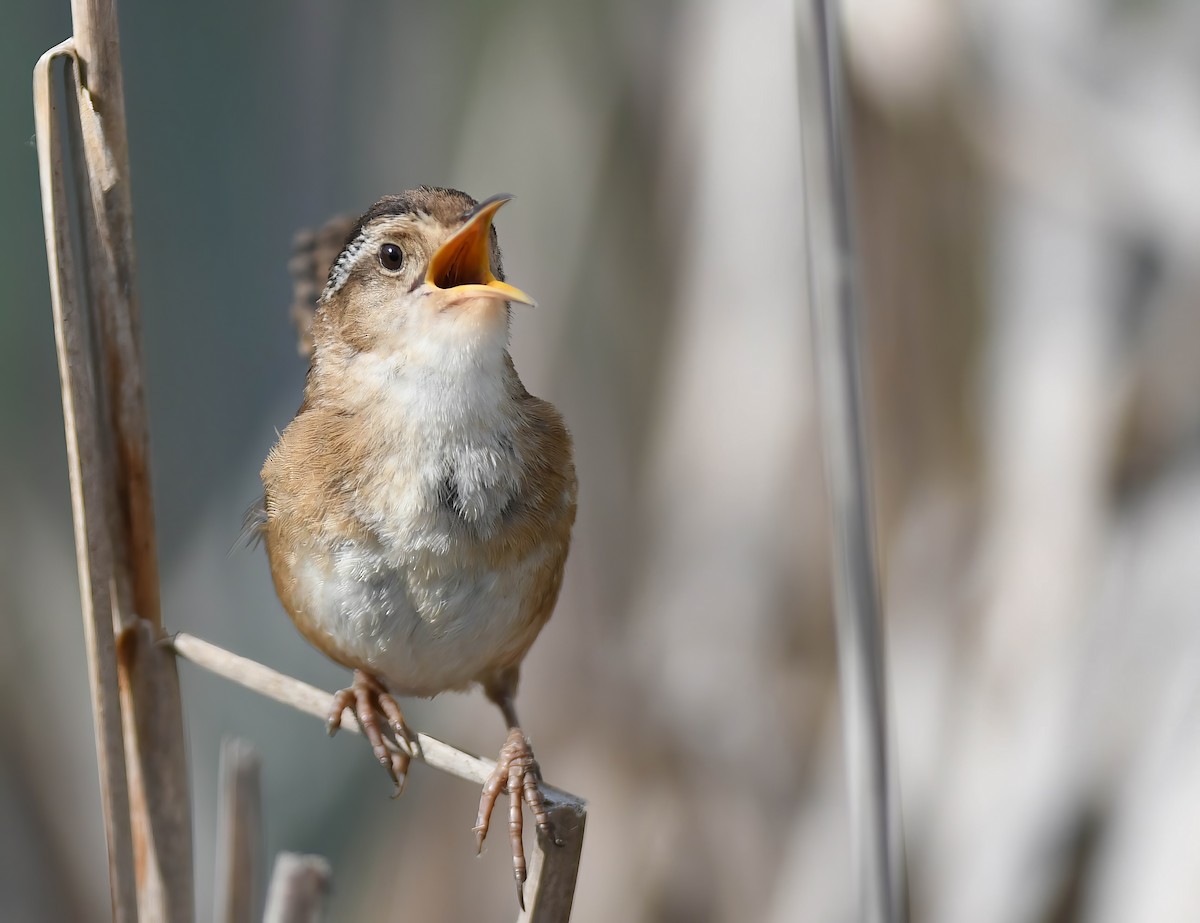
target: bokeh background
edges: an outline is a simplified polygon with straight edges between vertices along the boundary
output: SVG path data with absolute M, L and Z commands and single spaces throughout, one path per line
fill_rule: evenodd
M 852 920 L 853 904 L 828 578 L 827 519 L 811 374 L 794 14 L 784 0 L 303 2 L 123 3 L 121 17 L 155 488 L 166 622 L 332 690 L 347 676 L 300 640 L 274 598 L 263 553 L 234 548 L 265 452 L 298 405 L 304 373 L 287 315 L 291 234 L 420 182 L 519 195 L 498 220 L 509 276 L 543 305 L 514 313 L 512 353 L 529 389 L 561 407 L 574 431 L 582 488 L 575 540 L 560 608 L 526 663 L 520 708 L 549 780 L 591 801 L 576 921 Z M 1200 4 L 1184 0 L 847 0 L 845 12 L 866 312 L 863 320 L 878 521 L 914 919 L 945 923 L 1169 923 L 1200 920 Z M 68 3 L 6 0 L 0 38 L 0 886 L 6 920 L 106 920 L 108 899 L 35 162 L 29 76 L 38 55 L 70 33 Z M 417 766 L 399 802 L 359 740 L 325 738 L 319 723 L 182 665 L 194 807 L 200 920 L 211 916 L 217 757 L 222 736 L 246 736 L 263 754 L 267 848 L 323 853 L 336 871 L 330 919 L 505 920 L 515 913 L 505 848 L 473 858 L 474 787 Z M 503 740 L 499 717 L 477 692 L 410 704 L 412 724 L 472 751 L 492 754 Z

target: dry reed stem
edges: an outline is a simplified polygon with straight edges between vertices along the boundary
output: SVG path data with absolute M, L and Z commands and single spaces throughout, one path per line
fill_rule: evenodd
M 527 886 L 527 910 L 518 918 L 523 923 L 563 923 L 569 919 L 581 855 L 586 817 L 586 801 L 544 784 L 543 790 L 554 830 L 563 845 L 557 846 L 536 837 L 530 864 L 530 876 Z M 331 694 L 186 633 L 178 633 L 164 641 L 180 656 L 196 665 L 256 692 L 325 721 L 334 700 Z M 421 751 L 415 756 L 430 766 L 471 782 L 484 784 L 495 765 L 494 761 L 466 753 L 441 741 L 418 732 L 416 736 Z M 349 708 L 344 712 L 342 727 L 353 733 L 360 733 L 353 711 Z M 389 738 L 386 743 L 393 748 L 399 745 Z
M 148 447 L 135 290 L 128 158 L 116 17 L 111 0 L 73 0 L 75 37 L 43 58 L 34 74 L 46 236 L 72 483 L 72 497 L 89 663 L 94 675 L 93 696 L 115 918 L 189 923 L 193 917 L 191 825 L 181 707 L 175 663 L 155 643 L 161 632 L 158 575 L 148 471 Z M 87 268 L 85 277 L 73 252 L 62 139 L 54 104 L 53 59 L 65 54 L 75 59 L 67 94 L 74 102 L 81 145 L 72 177 Z M 127 893 L 130 875 L 136 882 L 136 915 Z
M 846 109 L 842 94 L 841 36 L 837 0 L 811 0 L 809 17 L 797 8 L 802 40 L 809 40 L 799 57 L 801 63 L 800 88 L 808 269 L 818 403 L 830 503 L 838 656 L 859 917 L 865 923 L 902 923 L 906 915 L 900 815 L 890 739 L 885 645 L 875 544 L 859 342 L 860 300 Z
M 273 872 L 268 894 L 264 923 L 317 923 L 321 920 L 325 897 L 330 889 L 331 871 L 327 861 L 323 857 L 283 852 L 278 855 Z
M 144 400 L 129 164 L 117 15 L 114 0 L 71 0 L 80 81 L 79 98 L 87 195 L 81 189 L 79 199 L 92 207 L 84 223 L 89 261 L 90 307 L 97 324 L 104 397 L 96 411 L 104 413 L 108 486 L 109 535 L 115 565 L 113 617 L 118 631 L 118 669 L 127 764 L 139 917 L 165 923 L 190 923 L 194 917 L 191 813 L 181 704 L 176 663 L 155 644 L 162 633 L 153 506 L 149 475 L 148 423 Z
M 61 384 L 75 540 L 107 849 L 113 918 L 118 923 L 137 920 L 133 847 L 113 622 L 112 575 L 100 437 L 98 431 L 96 381 L 83 313 L 79 270 L 72 248 L 63 160 L 64 145 L 55 93 L 53 64 L 66 57 L 75 71 L 74 44 L 69 40 L 43 54 L 34 71 L 34 99 L 38 156 L 57 355 Z
M 251 923 L 256 918 L 258 881 L 263 839 L 260 775 L 261 762 L 256 749 L 249 741 L 233 738 L 222 741 L 220 756 L 220 781 L 218 826 L 214 889 L 214 923 Z

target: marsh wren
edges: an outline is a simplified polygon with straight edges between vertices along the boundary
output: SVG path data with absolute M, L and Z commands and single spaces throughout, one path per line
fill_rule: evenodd
M 556 408 L 526 392 L 508 353 L 510 303 L 535 304 L 527 294 L 505 282 L 493 217 L 510 196 L 494 196 L 480 203 L 456 190 L 425 187 L 381 199 L 355 222 L 331 267 L 311 321 L 311 363 L 302 406 L 271 451 L 262 470 L 265 501 L 261 526 L 276 590 L 286 611 L 307 640 L 355 674 L 351 686 L 338 692 L 327 725 L 336 732 L 344 707 L 353 706 L 376 757 L 389 772 L 399 795 L 409 766 L 409 755 L 384 746 L 385 723 L 412 753 L 417 743 L 392 695 L 426 697 L 479 684 L 502 713 L 509 731 L 494 771 L 482 790 L 475 832 L 480 849 L 499 793 L 508 793 L 517 896 L 523 905 L 522 801 L 529 806 L 542 833 L 551 834 L 537 766 L 514 707 L 521 662 L 555 607 L 576 511 L 577 488 L 570 437 Z

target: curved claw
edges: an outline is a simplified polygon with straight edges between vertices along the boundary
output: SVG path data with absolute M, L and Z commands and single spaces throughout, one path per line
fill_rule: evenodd
M 527 877 L 527 868 L 523 845 L 522 789 L 525 781 L 519 776 L 520 770 L 513 773 L 511 767 L 508 782 L 509 806 L 509 828 L 510 840 L 513 856 L 513 870 L 518 889 L 519 899 L 523 907 L 523 885 Z
M 355 693 L 353 687 L 339 690 L 334 694 L 326 724 L 326 731 L 329 737 L 333 737 L 341 727 L 344 710 L 355 702 Z
M 416 735 L 408 728 L 398 705 L 378 680 L 362 671 L 355 671 L 352 685 L 335 693 L 326 725 L 327 733 L 332 737 L 341 726 L 343 711 L 353 705 L 355 717 L 375 756 L 388 774 L 394 785 L 393 799 L 403 792 L 412 755 L 415 751 Z M 405 752 L 386 747 L 380 718 L 385 719 L 403 745 Z
M 544 797 L 540 789 L 540 773 L 528 741 L 519 729 L 514 728 L 510 732 L 493 771 L 483 787 L 475 827 L 477 855 L 481 850 L 489 829 L 491 815 L 501 792 L 506 792 L 509 797 L 509 832 L 513 863 L 513 871 L 519 904 L 524 911 L 523 885 L 527 878 L 527 865 L 523 847 L 523 805 L 528 805 L 534 816 L 539 833 L 559 845 L 563 842 L 554 835 Z
M 507 760 L 502 756 L 495 769 L 483 787 L 476 822 L 473 829 L 476 836 L 477 856 L 481 854 L 484 842 L 488 833 L 490 824 L 490 817 L 499 794 L 506 785 L 508 770 Z

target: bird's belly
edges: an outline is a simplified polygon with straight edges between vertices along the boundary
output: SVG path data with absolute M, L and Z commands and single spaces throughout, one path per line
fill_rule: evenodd
M 538 553 L 499 569 L 489 569 L 483 561 L 429 552 L 396 557 L 351 542 L 329 557 L 297 557 L 293 570 L 299 606 L 294 616 L 306 623 L 305 627 L 326 637 L 343 662 L 375 673 L 398 695 L 431 695 L 450 689 L 460 689 L 521 658 L 540 629 L 529 604 L 534 575 L 543 564 Z

